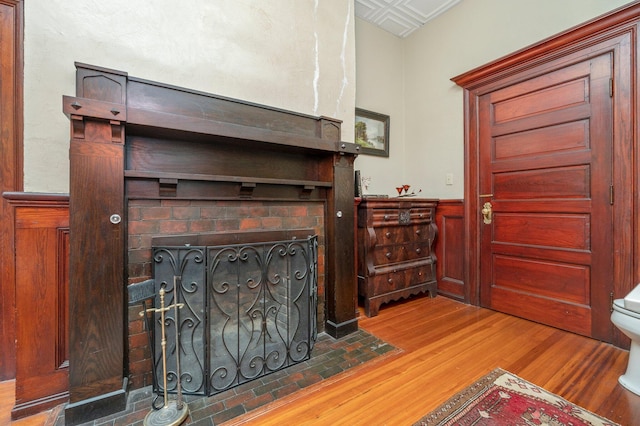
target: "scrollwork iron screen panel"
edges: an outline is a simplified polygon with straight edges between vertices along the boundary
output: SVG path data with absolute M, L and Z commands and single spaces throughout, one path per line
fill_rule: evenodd
M 211 332 L 210 384 L 214 393 L 251 380 L 309 358 L 316 332 L 315 316 L 316 270 L 315 252 L 316 240 L 305 242 L 297 240 L 249 246 L 209 247 L 207 256 L 208 264 L 209 315 Z
M 154 250 L 156 284 L 166 285 L 167 305 L 174 303 L 173 277 L 158 277 L 157 271 L 168 272 L 177 276 L 178 302 L 186 304 L 178 313 L 180 332 L 180 372 L 182 391 L 188 394 L 211 395 L 308 359 L 317 336 L 316 320 L 317 300 L 317 236 L 305 239 L 221 246 L 158 248 Z M 167 390 L 175 393 L 177 373 L 175 361 L 175 313 L 170 309 L 165 320 L 165 332 L 169 357 Z M 158 337 L 160 332 L 159 323 L 156 327 L 156 357 L 157 389 L 162 391 L 162 362 Z M 164 250 L 173 251 L 169 257 Z M 202 252 L 207 256 L 201 261 Z
M 165 288 L 165 307 L 178 303 L 185 304 L 177 313 L 180 339 L 179 343 L 180 353 L 180 374 L 178 374 L 176 351 L 176 309 L 170 309 L 165 314 L 165 328 L 167 359 L 167 390 L 174 393 L 177 389 L 177 379 L 180 375 L 182 393 L 204 395 L 207 389 L 205 367 L 207 361 L 206 276 L 206 247 L 159 247 L 153 249 L 154 275 L 157 294 L 161 288 Z M 154 336 L 154 387 L 156 391 L 163 391 L 163 370 L 161 340 L 161 315 L 156 313 Z M 155 307 L 160 308 L 160 296 L 156 295 Z

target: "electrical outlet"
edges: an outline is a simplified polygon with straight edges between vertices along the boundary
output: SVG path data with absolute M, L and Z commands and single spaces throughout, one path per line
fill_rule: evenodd
M 447 173 L 446 176 L 446 185 L 453 185 L 453 174 L 451 173 Z

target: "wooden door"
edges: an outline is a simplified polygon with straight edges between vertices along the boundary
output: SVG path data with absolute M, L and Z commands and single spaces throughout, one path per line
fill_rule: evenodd
M 608 318 L 613 275 L 612 204 L 612 59 L 609 53 L 559 68 L 486 94 L 479 98 L 479 209 L 489 202 L 492 212 L 491 223 L 486 223 L 480 215 L 480 301 L 482 306 L 610 342 L 612 330 Z

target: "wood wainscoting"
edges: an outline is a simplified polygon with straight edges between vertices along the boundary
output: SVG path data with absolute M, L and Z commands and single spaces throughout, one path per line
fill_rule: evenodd
M 465 286 L 464 273 L 465 258 L 464 217 L 464 200 L 439 200 L 435 218 L 438 229 L 438 235 L 435 246 L 435 251 L 437 259 L 436 266 L 436 271 L 438 286 L 438 294 L 469 303 L 469 293 Z
M 15 402 L 11 417 L 15 419 L 31 415 L 68 401 L 68 305 L 69 259 L 68 255 L 69 241 L 69 201 L 67 195 L 20 193 L 3 193 L 11 208 L 14 226 L 13 239 L 10 243 L 15 254 L 14 262 L 8 266 L 13 269 L 15 296 L 16 369 Z

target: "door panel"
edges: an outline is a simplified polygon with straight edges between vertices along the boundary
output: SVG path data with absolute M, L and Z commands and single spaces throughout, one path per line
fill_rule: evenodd
M 504 172 L 494 177 L 494 189 L 507 198 L 517 197 L 530 199 L 551 198 L 572 198 L 583 199 L 589 197 L 590 183 L 589 168 L 583 164 L 578 166 L 559 167 L 517 172 Z
M 495 144 L 495 160 L 505 160 L 539 154 L 551 154 L 574 150 L 581 148 L 588 149 L 588 141 L 589 120 L 581 120 L 568 123 L 562 123 L 541 128 L 496 137 Z M 544 139 L 548 141 L 543 145 L 534 143 L 540 139 Z
M 480 277 L 481 304 L 487 307 L 578 333 L 606 340 L 611 340 L 610 332 L 594 331 L 593 322 L 608 321 L 609 293 L 612 287 L 613 249 L 611 238 L 612 218 L 609 191 L 612 181 L 612 100 L 609 93 L 612 65 L 609 53 L 548 72 L 539 76 L 481 96 L 479 104 L 479 193 L 484 195 L 478 205 L 491 202 L 493 221 L 489 224 L 480 223 Z
M 584 305 L 589 303 L 589 268 L 581 265 L 573 265 L 562 262 L 547 262 L 533 261 L 517 257 L 498 255 L 494 257 L 495 275 L 495 284 L 505 289 L 523 293 L 534 293 L 545 298 L 561 300 L 571 303 L 576 303 Z M 550 283 L 553 285 L 544 285 Z
M 529 85 L 523 84 L 516 96 L 497 100 L 492 106 L 494 110 L 494 124 L 502 124 L 516 120 L 551 112 L 565 111 L 568 107 L 588 104 L 588 81 L 586 75 L 576 80 L 563 83 L 548 87 L 544 87 L 548 82 L 541 79 Z M 505 91 L 510 95 L 509 91 Z

